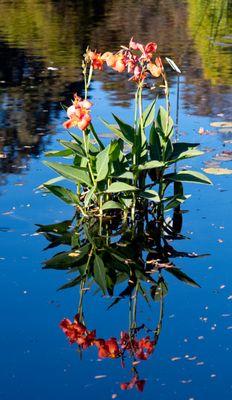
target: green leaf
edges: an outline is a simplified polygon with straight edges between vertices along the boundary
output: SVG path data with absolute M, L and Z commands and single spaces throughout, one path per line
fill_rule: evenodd
M 150 161 L 149 161 L 143 164 L 144 165 L 139 165 L 138 168 L 140 170 L 145 170 L 155 168 L 159 168 L 165 165 L 164 163 L 156 160 L 152 160 Z
M 142 115 L 142 118 L 144 127 L 146 127 L 150 125 L 153 122 L 155 114 L 155 110 L 156 100 L 158 99 L 155 99 L 147 106 Z
M 188 170 L 184 170 L 176 173 L 172 173 L 165 175 L 164 176 L 165 179 L 173 181 L 187 182 L 203 184 L 212 184 L 211 180 L 206 176 L 203 174 L 196 171 Z
M 44 164 L 53 169 L 59 174 L 63 176 L 67 179 L 72 181 L 76 183 L 81 183 L 90 187 L 92 186 L 92 183 L 87 172 L 86 171 L 79 168 L 76 168 L 72 166 L 59 163 L 51 162 L 44 161 Z
M 80 202 L 78 196 L 68 189 L 60 186 L 52 185 L 44 185 L 49 191 L 62 200 L 68 204 L 79 204 Z
M 108 193 L 116 193 L 130 191 L 137 191 L 138 189 L 136 187 L 123 182 L 115 182 L 111 184 L 106 191 Z
M 124 122 L 119 118 L 115 115 L 113 113 L 113 116 L 117 123 L 124 137 L 125 138 L 131 143 L 133 144 L 134 142 L 135 131 L 133 127 L 128 124 Z
M 157 192 L 153 190 L 146 190 L 144 191 L 139 193 L 139 197 L 142 197 L 151 201 L 153 201 L 157 203 L 160 202 L 160 198 Z
M 94 185 L 88 192 L 85 197 L 84 203 L 86 208 L 88 206 L 89 204 L 89 203 L 91 200 L 93 196 L 96 189 L 96 188 Z
M 173 121 L 171 117 L 168 114 L 167 110 L 166 110 L 161 106 L 160 106 L 157 117 L 155 125 L 156 125 L 156 128 L 160 128 L 163 133 L 164 133 L 165 137 L 169 137 L 170 138 L 173 133 Z
M 200 288 L 200 285 L 197 283 L 191 278 L 183 272 L 178 268 L 174 267 L 170 268 L 167 268 L 166 271 L 170 273 L 176 277 L 178 279 L 192 286 Z
M 174 151 L 171 156 L 169 158 L 169 164 L 185 159 L 186 159 L 203 155 L 205 153 L 203 152 L 195 149 L 191 149 L 191 150 L 184 151 L 178 154 L 180 155 L 176 156 L 175 155 Z
M 150 146 L 150 158 L 153 160 L 157 160 L 161 161 L 162 159 L 162 139 L 161 135 L 159 135 L 158 129 L 156 129 L 154 124 L 153 123 L 150 132 L 149 142 Z
M 96 254 L 94 260 L 94 278 L 96 282 L 101 288 L 104 294 L 106 294 L 106 272 L 104 264 L 102 258 L 100 257 Z
M 129 145 L 131 146 L 134 143 L 132 142 L 128 139 L 128 136 L 124 136 L 124 135 L 118 127 L 112 124 L 110 124 L 106 121 L 103 119 L 100 120 L 104 123 L 104 125 L 107 127 L 118 137 L 124 141 Z
M 103 204 L 102 209 L 103 211 L 111 209 L 123 209 L 123 207 L 120 203 L 113 201 L 107 201 L 107 202 Z
M 83 149 L 85 148 L 84 143 L 84 142 L 83 138 L 76 135 L 70 132 L 69 132 L 70 134 L 77 143 L 82 146 L 82 150 Z M 88 146 L 91 153 L 95 154 L 99 152 L 99 149 L 93 144 L 89 141 Z
M 97 178 L 96 177 L 97 182 L 101 181 L 105 179 L 108 173 L 109 167 L 109 146 L 108 146 L 98 154 L 96 158 L 96 162 Z
M 64 149 L 66 150 L 55 151 L 57 150 L 53 151 L 49 151 L 45 153 L 45 156 L 48 157 L 66 157 L 73 156 L 73 151 L 70 149 Z
M 85 152 L 81 146 L 82 145 L 77 144 L 74 142 L 69 141 L 59 140 L 59 143 L 65 147 L 72 150 L 73 152 L 83 158 L 86 158 Z

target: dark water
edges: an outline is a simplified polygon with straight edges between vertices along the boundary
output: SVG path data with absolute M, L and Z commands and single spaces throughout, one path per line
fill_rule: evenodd
M 205 154 L 200 160 L 189 161 L 188 165 L 196 169 L 214 166 L 231 169 L 231 161 L 220 162 L 212 158 L 224 151 L 231 152 L 232 134 L 231 127 L 220 125 L 229 121 L 231 108 L 231 5 L 229 0 L 165 1 L 26 1 L 0 1 L 0 86 L 0 174 L 0 225 L 1 247 L 0 257 L 1 315 L 1 359 L 0 398 L 6 400 L 22 399 L 29 400 L 75 398 L 98 399 L 125 398 L 197 400 L 222 398 L 226 400 L 231 398 L 231 334 L 232 330 L 231 309 L 232 292 L 231 283 L 231 175 L 211 176 L 214 187 L 188 185 L 192 198 L 185 204 L 189 211 L 184 216 L 183 232 L 191 239 L 175 242 L 175 248 L 182 251 L 211 254 L 204 258 L 178 258 L 177 264 L 201 285 L 201 289 L 190 287 L 168 275 L 169 294 L 166 298 L 162 333 L 153 356 L 140 365 L 141 373 L 147 380 L 144 393 L 120 391 L 119 383 L 129 380 L 130 370 L 122 369 L 118 360 L 98 360 L 96 351 L 92 348 L 85 352 L 81 361 L 75 347 L 70 346 L 58 326 L 63 317 L 73 318 L 78 304 L 78 287 L 57 293 L 56 288 L 68 280 L 63 271 L 46 271 L 41 269 L 42 262 L 54 254 L 55 250 L 41 251 L 47 244 L 43 236 L 35 234 L 35 223 L 52 223 L 72 218 L 72 210 L 55 199 L 41 194 L 36 187 L 53 175 L 42 163 L 43 151 L 58 148 L 57 138 L 68 138 L 62 127 L 65 116 L 60 103 L 68 104 L 74 92 L 82 93 L 81 57 L 87 45 L 102 51 L 117 49 L 119 45 L 126 44 L 132 35 L 139 41 L 157 41 L 161 55 L 173 58 L 182 70 L 180 86 L 179 130 L 183 141 L 200 142 Z M 132 106 L 133 86 L 123 75 L 100 73 L 95 76 L 91 91 L 95 118 L 102 115 L 110 121 L 112 108 L 126 120 Z M 85 298 L 89 326 L 98 330 L 103 337 L 115 336 L 127 328 L 127 300 L 123 301 L 110 311 L 106 311 L 109 301 L 91 293 Z M 170 71 L 169 78 L 171 88 L 172 114 L 176 115 L 176 75 Z M 150 314 L 145 303 L 140 302 L 139 319 L 147 319 Z M 99 120 L 95 125 L 105 133 Z M 218 127 L 212 126 L 215 122 L 220 123 Z

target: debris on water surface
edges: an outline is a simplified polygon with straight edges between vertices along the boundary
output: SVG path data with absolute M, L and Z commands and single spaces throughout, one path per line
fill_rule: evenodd
M 217 167 L 219 168 L 208 167 L 210 168 L 204 168 L 203 171 L 208 174 L 217 175 L 228 175 L 232 174 L 232 169 L 222 168 Z
M 94 379 L 102 379 L 107 377 L 107 375 L 98 375 L 94 376 Z
M 175 362 L 173 361 L 177 361 L 181 359 L 181 357 L 172 357 L 171 360 L 171 361 Z

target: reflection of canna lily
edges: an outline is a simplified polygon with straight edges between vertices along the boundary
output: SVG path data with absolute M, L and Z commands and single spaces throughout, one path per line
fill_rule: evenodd
M 137 373 L 131 380 L 130 382 L 122 383 L 121 382 L 120 386 L 122 390 L 126 390 L 133 389 L 135 387 L 136 387 L 138 391 L 143 392 L 144 387 L 146 382 L 145 380 L 141 380 L 139 379 Z
M 71 344 L 77 343 L 81 348 L 86 349 L 92 345 L 94 344 L 95 337 L 96 335 L 96 331 L 88 331 L 86 327 L 81 323 L 79 319 L 79 315 L 78 314 L 74 317 L 74 321 L 73 323 L 68 319 L 63 319 L 60 324 L 60 327 L 68 338 Z

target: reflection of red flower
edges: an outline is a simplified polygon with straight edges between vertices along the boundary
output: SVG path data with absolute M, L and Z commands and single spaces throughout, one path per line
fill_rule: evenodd
M 120 356 L 121 354 L 117 341 L 115 338 L 111 338 L 105 341 L 104 339 L 96 339 L 94 343 L 99 350 L 98 355 L 101 358 L 116 358 Z
M 122 382 L 120 386 L 122 390 L 128 390 L 134 388 L 132 387 L 136 387 L 138 391 L 143 392 L 144 387 L 146 382 L 145 380 L 140 380 L 139 381 L 138 376 L 135 375 L 131 380 L 130 382 L 123 383 Z
M 154 350 L 155 345 L 155 341 L 150 340 L 150 337 L 148 336 L 139 340 L 138 340 L 134 337 L 130 337 L 130 335 L 126 332 L 121 332 L 121 337 L 120 344 L 122 349 L 124 350 L 128 350 L 132 353 L 133 353 L 136 358 L 140 360 L 147 360 L 147 358 L 151 355 Z
M 74 319 L 74 320 L 73 324 L 69 319 L 66 318 L 61 321 L 60 326 L 63 331 L 67 337 L 68 337 L 71 344 L 76 343 L 82 347 L 83 349 L 87 349 L 90 346 L 94 344 L 94 342 L 96 335 L 96 331 L 88 331 L 86 327 L 79 321 L 79 315 L 77 314 Z

